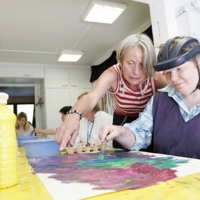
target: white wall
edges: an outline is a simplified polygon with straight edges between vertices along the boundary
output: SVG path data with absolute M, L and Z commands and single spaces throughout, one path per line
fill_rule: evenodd
M 110 57 L 110 56 L 115 49 L 116 51 L 119 44 L 115 44 L 117 45 L 115 46 L 105 53 L 103 56 L 93 63 L 93 65 L 97 65 L 101 63 Z M 131 34 L 141 33 L 146 30 L 146 29 L 150 27 L 151 23 L 151 20 L 146 21 L 144 24 L 143 24 L 137 29 L 132 32 Z
M 11 69 L 11 73 L 15 73 L 15 70 L 17 70 L 22 67 L 27 68 L 44 68 L 42 69 L 49 68 L 57 68 L 76 69 L 90 69 L 91 66 L 68 65 L 54 65 L 42 64 L 22 63 L 6 63 L 0 62 L 0 69 L 4 67 L 9 68 Z M 30 78 L 17 77 L 15 78 L 1 78 L 1 73 L 0 76 L 0 84 L 14 84 L 19 83 L 23 85 L 33 84 L 37 84 L 39 86 L 40 90 L 39 89 L 40 93 L 39 95 L 44 101 L 45 97 L 45 92 L 44 79 Z M 38 113 L 42 115 L 38 117 L 41 119 L 41 120 L 39 124 L 39 128 L 46 128 L 46 123 L 47 125 L 46 118 L 46 110 L 45 106 L 40 107 L 42 108 L 37 108 L 41 110 Z M 117 49 L 118 44 L 116 44 L 116 46 L 111 49 L 107 52 L 92 65 L 96 65 L 101 63 L 106 60 L 110 56 L 113 51 Z M 137 29 L 132 32 L 132 34 L 139 33 L 140 33 L 147 29 L 151 24 L 151 20 L 149 20 L 143 24 Z M 91 84 L 94 86 L 97 83 L 95 82 Z M 35 98 L 37 101 L 37 96 Z M 51 97 L 54 98 L 56 97 Z
M 186 1 L 177 2 L 176 7 L 176 19 L 178 30 L 178 34 L 181 35 L 191 36 L 195 37 L 200 40 L 200 0 L 193 1 L 191 0 L 184 0 Z M 195 4 L 193 3 L 196 2 Z
M 37 91 L 38 91 L 35 95 L 35 103 L 37 103 L 38 99 L 39 98 L 36 96 L 40 96 L 44 101 L 45 97 L 44 82 L 44 77 L 42 78 L 21 77 L 14 77 L 16 76 L 16 72 L 18 72 L 23 68 L 30 69 L 34 69 L 39 68 L 44 70 L 44 72 L 46 68 L 56 68 L 75 69 L 90 69 L 90 66 L 81 66 L 75 65 L 77 66 L 71 65 L 52 65 L 42 64 L 22 63 L 2 63 L 1 61 L 0 66 L 0 75 L 0 85 L 3 86 L 15 86 L 17 85 L 22 87 L 23 86 L 34 86 L 38 88 Z M 37 106 L 37 112 L 38 118 L 39 128 L 46 128 L 46 110 L 45 105 L 41 106 Z M 3 71 L 5 68 L 9 70 L 9 75 L 6 77 L 2 77 L 1 75 Z M 53 95 L 52 98 L 56 98 Z

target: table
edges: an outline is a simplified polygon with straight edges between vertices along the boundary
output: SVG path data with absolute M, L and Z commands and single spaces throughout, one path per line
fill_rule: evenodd
M 165 157 L 169 158 L 169 162 L 163 160 L 161 164 L 166 163 L 166 165 L 173 164 L 175 161 L 177 165 L 171 168 L 176 171 L 176 177 L 169 180 L 158 183 L 153 185 L 138 189 L 130 190 L 116 191 L 112 190 L 111 193 L 106 194 L 102 194 L 91 197 L 76 198 L 76 196 L 71 196 L 70 191 L 67 190 L 68 185 L 65 190 L 61 189 L 62 194 L 60 194 L 63 199 L 67 199 L 71 200 L 75 199 L 96 200 L 110 200 L 114 199 L 116 200 L 120 199 L 131 200 L 147 200 L 151 199 L 156 200 L 162 199 L 163 200 L 181 200 L 192 200 L 196 200 L 200 199 L 200 160 L 194 159 L 189 159 L 156 154 L 145 153 L 139 152 L 138 155 L 143 154 L 147 156 L 143 158 L 147 160 L 149 159 L 147 158 L 152 156 L 159 159 L 157 161 L 161 161 L 160 158 Z M 49 180 L 44 181 L 40 176 L 45 174 L 37 173 L 35 174 L 32 168 L 28 163 L 28 161 L 24 153 L 24 149 L 20 148 L 18 152 L 18 166 L 19 184 L 15 186 L 6 189 L 0 190 L 0 199 L 12 199 L 41 200 L 39 199 L 46 200 L 57 199 L 62 200 L 57 194 L 61 192 L 55 187 L 61 187 L 66 186 L 66 183 L 64 184 L 56 180 L 50 179 L 58 184 L 53 184 L 54 188 L 54 192 L 53 194 L 45 182 Z M 66 158 L 70 155 L 63 155 L 62 158 Z M 77 191 L 74 193 L 80 193 L 73 186 L 72 188 Z M 180 164 L 180 160 L 185 161 L 185 163 Z M 108 155 L 111 153 L 107 150 Z M 160 165 L 161 168 L 165 166 Z M 86 185 L 82 184 L 81 187 Z M 150 158 L 149 161 L 153 161 Z M 158 162 L 156 164 L 158 167 Z M 136 154 L 138 153 L 134 152 Z

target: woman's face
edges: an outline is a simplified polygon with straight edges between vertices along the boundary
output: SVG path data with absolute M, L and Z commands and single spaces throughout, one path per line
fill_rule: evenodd
M 195 89 L 199 79 L 196 65 L 192 62 L 190 61 L 188 61 L 183 64 L 175 68 L 168 70 L 167 70 L 163 72 L 167 75 L 166 76 L 168 83 L 172 85 L 177 91 L 183 95 L 191 94 L 194 90 Z
M 133 47 L 125 53 L 123 61 L 121 64 L 122 65 L 122 69 L 123 77 L 130 87 L 131 86 L 137 86 L 145 81 L 146 77 L 144 73 L 143 65 L 143 61 L 144 55 L 142 49 L 138 47 Z
M 21 128 L 22 127 L 26 124 L 26 119 L 22 117 L 23 118 L 18 119 L 18 124 Z

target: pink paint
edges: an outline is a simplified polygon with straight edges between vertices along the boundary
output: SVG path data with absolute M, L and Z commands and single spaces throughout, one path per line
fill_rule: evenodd
M 177 166 L 187 161 L 174 160 L 170 157 L 157 158 L 153 156 L 145 155 L 138 153 L 112 152 L 112 155 L 107 153 L 105 160 L 98 160 L 98 154 L 76 154 L 60 156 L 50 157 L 45 157 L 37 159 L 30 159 L 30 163 L 33 167 L 37 173 L 50 173 L 54 175 L 48 177 L 61 181 L 62 183 L 69 184 L 74 182 L 79 183 L 90 183 L 93 189 L 114 190 L 120 190 L 129 189 L 140 188 L 156 184 L 156 183 L 166 181 L 171 179 L 176 178 L 175 172 L 177 172 L 171 168 L 174 166 Z M 167 166 L 165 169 L 165 161 Z

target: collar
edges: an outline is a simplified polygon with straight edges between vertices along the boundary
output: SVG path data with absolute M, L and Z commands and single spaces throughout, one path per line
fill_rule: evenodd
M 189 112 L 185 102 L 181 94 L 178 92 L 169 84 L 170 85 L 168 85 L 165 87 L 161 89 L 157 89 L 162 92 L 167 92 L 169 97 L 173 98 L 176 102 L 184 111 L 188 113 Z

